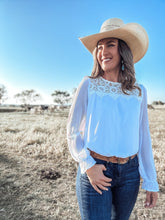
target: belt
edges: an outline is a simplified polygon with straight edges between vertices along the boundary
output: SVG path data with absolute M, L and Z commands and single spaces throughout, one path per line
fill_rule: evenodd
M 122 158 L 114 156 L 110 157 L 104 156 L 96 153 L 96 152 L 89 150 L 90 151 L 90 155 L 94 158 L 102 160 L 113 163 L 124 164 L 128 162 L 130 160 L 128 159 L 133 159 L 137 154 L 131 156 L 126 158 Z

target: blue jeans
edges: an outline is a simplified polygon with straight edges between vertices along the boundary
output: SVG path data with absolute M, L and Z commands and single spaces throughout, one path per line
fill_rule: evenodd
M 105 176 L 112 178 L 111 185 L 108 189 L 108 191 L 102 190 L 102 195 L 95 191 L 90 183 L 88 178 L 86 174 L 81 174 L 79 166 L 76 181 L 76 191 L 80 212 L 82 220 L 128 220 L 130 216 L 136 201 L 139 189 L 140 179 L 139 171 L 138 167 L 139 165 L 137 155 L 135 158 L 131 159 L 125 164 L 118 164 L 104 161 L 99 159 L 95 159 L 97 164 L 103 164 L 107 168 L 106 171 L 103 171 Z

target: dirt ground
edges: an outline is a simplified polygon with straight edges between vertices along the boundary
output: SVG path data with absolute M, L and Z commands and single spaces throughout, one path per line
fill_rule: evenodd
M 55 114 L 31 115 L 27 113 L 21 113 L 0 113 L 0 130 L 1 134 L 0 139 L 0 220 L 80 220 L 80 218 L 75 191 L 75 181 L 77 166 L 76 162 L 72 159 L 68 150 L 66 138 L 66 130 L 67 114 Z M 133 212 L 130 219 L 133 220 L 156 219 L 165 220 L 165 177 L 164 173 L 165 169 L 164 159 L 165 135 L 165 109 L 156 109 L 154 110 L 149 110 L 149 114 L 150 128 L 154 155 L 160 189 L 159 198 L 157 205 L 154 209 L 145 209 L 143 206 L 145 198 L 145 191 L 140 189 L 139 195 Z

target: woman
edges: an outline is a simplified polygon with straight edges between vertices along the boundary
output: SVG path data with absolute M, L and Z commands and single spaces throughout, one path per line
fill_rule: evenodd
M 146 31 L 137 23 L 124 24 L 121 19 L 113 18 L 104 22 L 99 33 L 81 38 L 80 39 L 87 49 L 93 54 L 94 60 L 94 66 L 91 77 L 84 77 L 78 88 L 71 107 L 67 127 L 67 135 L 68 143 L 71 154 L 75 160 L 79 162 L 76 185 L 77 195 L 82 220 L 107 220 L 111 219 L 124 220 L 129 219 L 137 198 L 141 176 L 143 180 L 142 188 L 146 190 L 146 195 L 145 208 L 153 208 L 156 204 L 159 189 L 157 181 L 152 149 L 147 110 L 147 92 L 145 87 L 141 84 L 136 83 L 134 67 L 134 63 L 138 62 L 145 54 L 148 48 L 148 37 Z

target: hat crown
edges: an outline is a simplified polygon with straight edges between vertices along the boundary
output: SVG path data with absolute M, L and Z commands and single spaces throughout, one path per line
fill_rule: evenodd
M 113 18 L 106 20 L 102 25 L 100 31 L 100 33 L 108 31 L 119 28 L 124 25 L 124 23 L 121 19 L 117 18 Z

